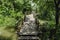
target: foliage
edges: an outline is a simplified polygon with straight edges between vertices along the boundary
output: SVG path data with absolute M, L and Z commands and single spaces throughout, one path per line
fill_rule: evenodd
M 50 31 L 50 30 L 54 28 L 56 23 L 55 22 L 55 11 L 56 13 L 55 9 L 54 5 L 55 7 L 54 2 L 54 0 L 49 1 L 47 0 L 0 0 L 0 27 L 4 27 L 4 26 L 8 27 L 12 27 L 15 28 L 17 20 L 18 21 L 20 21 L 20 23 L 23 18 L 24 14 L 23 13 L 23 9 L 26 8 L 27 10 L 31 10 L 36 12 L 37 11 L 38 16 L 36 17 L 40 20 L 48 21 L 47 22 L 46 24 L 46 21 L 44 25 L 43 23 L 44 29 L 45 27 L 47 31 L 48 30 L 46 34 L 49 35 Z M 60 30 L 60 29 L 59 28 L 59 30 Z M 46 36 L 46 35 L 45 34 L 45 36 Z
M 13 0 L 9 0 L 3 1 L 5 0 L 0 0 L 0 26 L 11 26 L 9 25 L 13 26 L 17 23 L 15 22 L 18 21 L 17 19 L 22 19 L 23 14 L 22 13 L 20 10 L 21 8 L 20 7 L 20 3 L 16 1 L 15 3 L 15 0 L 11 1 Z M 7 5 L 7 3 L 8 3 L 8 4 Z M 19 18 L 17 18 L 17 17 L 18 17 Z

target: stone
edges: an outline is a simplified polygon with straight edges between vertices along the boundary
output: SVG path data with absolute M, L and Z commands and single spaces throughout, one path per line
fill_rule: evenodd
M 26 15 L 25 21 L 22 28 L 21 27 L 20 34 L 24 34 L 22 35 L 26 34 L 25 35 L 33 34 L 33 35 L 38 32 L 36 30 L 37 27 L 35 23 L 35 19 L 33 15 L 34 14 L 29 14 L 31 15 Z
M 39 37 L 35 37 L 27 36 L 28 37 L 24 36 L 25 37 L 22 36 L 17 39 L 22 40 L 39 40 Z
M 36 31 L 37 26 L 35 22 L 36 21 L 34 17 L 34 16 L 33 12 L 32 14 L 26 15 L 25 22 L 24 20 L 23 27 L 22 26 L 19 33 L 20 37 L 19 36 L 18 40 L 39 40 L 39 37 L 37 37 L 38 33 L 37 29 Z

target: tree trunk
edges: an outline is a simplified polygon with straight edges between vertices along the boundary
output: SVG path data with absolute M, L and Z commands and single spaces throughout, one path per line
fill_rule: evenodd
M 56 27 L 55 39 L 56 40 L 58 40 L 56 33 L 57 33 L 59 21 L 59 7 L 58 7 L 60 3 L 59 4 L 60 0 L 54 0 L 56 12 L 56 18 L 55 16 L 56 20 L 56 25 L 55 29 Z

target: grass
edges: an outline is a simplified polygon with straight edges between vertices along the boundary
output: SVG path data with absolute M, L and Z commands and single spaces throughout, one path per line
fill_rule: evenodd
M 13 28 L 9 28 L 11 29 L 7 28 L 6 30 L 6 27 L 0 27 L 0 40 L 16 40 L 17 36 Z M 14 31 L 14 32 L 13 33 L 13 31 Z
M 53 21 L 49 21 L 43 20 L 40 19 L 39 21 L 40 25 L 45 24 L 43 23 L 55 24 L 57 22 Z

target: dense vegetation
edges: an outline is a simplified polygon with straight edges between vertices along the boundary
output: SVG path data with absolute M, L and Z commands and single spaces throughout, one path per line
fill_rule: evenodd
M 55 12 L 56 14 L 55 7 L 54 0 L 48 1 L 50 0 L 32 0 L 34 1 L 30 0 L 0 0 L 0 27 L 6 27 L 13 28 L 13 30 L 16 26 L 17 21 L 23 22 L 22 21 L 24 15 L 23 12 L 24 7 L 25 8 L 28 10 L 31 10 L 36 12 L 38 14 L 37 18 L 39 19 L 40 27 L 44 27 L 47 32 L 44 33 L 47 35 L 45 35 L 48 39 L 48 37 L 51 33 L 50 34 L 51 29 L 54 29 L 55 27 L 56 22 L 55 21 Z M 58 40 L 60 40 L 59 37 L 59 33 L 57 33 Z M 52 40 L 55 40 L 53 38 L 52 36 Z M 59 30 L 60 30 L 60 29 L 59 28 Z

